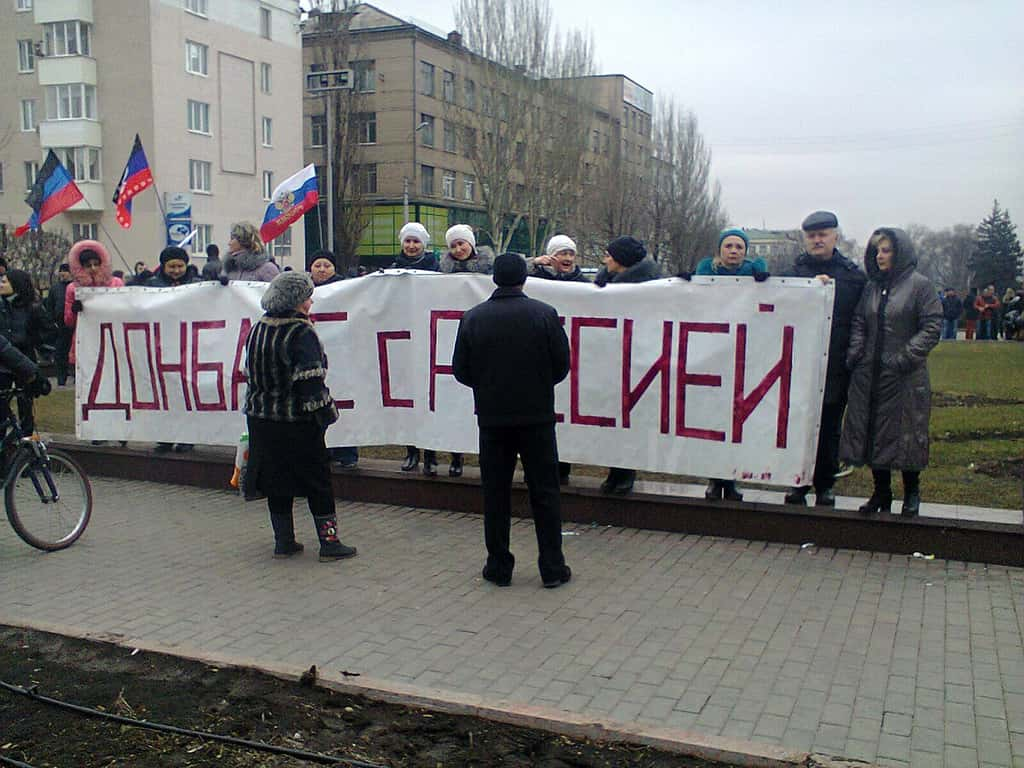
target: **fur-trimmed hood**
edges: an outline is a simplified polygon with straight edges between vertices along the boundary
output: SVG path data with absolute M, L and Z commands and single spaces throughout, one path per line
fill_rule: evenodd
M 74 283 L 86 287 L 96 286 L 101 287 L 110 285 L 112 278 L 112 262 L 108 251 L 100 242 L 93 240 L 80 240 L 71 247 L 67 259 Z M 92 250 L 100 256 L 100 272 L 94 280 L 82 266 L 80 258 L 83 251 Z

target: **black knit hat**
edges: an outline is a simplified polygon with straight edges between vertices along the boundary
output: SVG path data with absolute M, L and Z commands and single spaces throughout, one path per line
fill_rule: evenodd
M 329 250 L 323 249 L 325 250 L 319 250 L 312 254 L 309 263 L 311 265 L 316 261 L 320 259 L 326 259 L 333 265 L 337 267 L 336 257 L 334 253 Z
M 177 246 L 169 246 L 161 251 L 159 259 L 161 266 L 172 260 L 180 260 L 187 264 L 190 259 L 188 252 L 182 248 Z
M 500 287 L 522 286 L 525 282 L 527 277 L 527 267 L 525 259 L 519 253 L 507 252 L 498 256 L 493 262 L 493 281 Z
M 646 257 L 647 253 L 642 241 L 630 236 L 621 236 L 608 243 L 606 250 L 617 263 L 625 267 L 630 267 L 640 262 Z

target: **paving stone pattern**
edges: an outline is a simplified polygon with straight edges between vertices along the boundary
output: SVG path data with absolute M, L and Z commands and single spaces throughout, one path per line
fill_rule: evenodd
M 628 723 L 667 727 L 867 760 L 885 766 L 1024 768 L 1024 570 L 999 566 L 604 527 L 571 526 L 563 542 L 575 579 L 556 591 L 540 588 L 532 523 L 516 521 L 512 541 L 519 560 L 511 588 L 500 589 L 482 581 L 482 523 L 478 516 L 371 504 L 339 504 L 341 537 L 361 550 L 354 560 L 322 565 L 316 561 L 313 526 L 303 501 L 296 506 L 296 524 L 308 552 L 288 561 L 272 560 L 269 524 L 263 503 L 245 504 L 229 493 L 95 478 L 96 511 L 87 536 L 66 552 L 44 555 L 27 547 L 0 525 L 0 622 L 42 626 L 63 625 L 81 633 L 109 633 L 168 648 L 185 647 L 272 663 L 311 664 L 336 675 L 343 669 L 402 685 L 482 695 L 494 706 L 525 704 Z

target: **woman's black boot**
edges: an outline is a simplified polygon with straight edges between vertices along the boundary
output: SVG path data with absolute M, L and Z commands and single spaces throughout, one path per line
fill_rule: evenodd
M 450 477 L 460 477 L 463 473 L 463 454 L 453 452 L 451 455 L 451 461 L 448 472 Z
M 436 451 L 428 449 L 424 450 L 423 459 L 423 468 L 422 472 L 424 476 L 431 477 L 435 477 L 437 474 L 437 466 Z
M 723 492 L 723 488 L 721 482 L 715 479 L 709 479 L 708 484 L 704 492 L 705 499 L 710 500 L 718 500 L 722 498 Z
M 920 493 L 919 472 L 903 472 L 904 496 L 901 512 L 901 516 L 914 517 L 919 516 L 920 504 L 921 500 Z
M 420 454 L 419 449 L 413 446 L 407 446 L 407 455 L 400 469 L 404 472 L 414 471 L 418 467 L 420 459 Z
M 874 482 L 874 489 L 870 498 L 858 508 L 858 512 L 863 515 L 873 515 L 883 512 L 890 513 L 892 501 L 891 480 L 891 473 L 883 470 L 872 470 Z
M 737 490 L 735 481 L 731 480 L 720 481 L 721 483 L 724 499 L 731 501 L 743 501 L 743 495 Z

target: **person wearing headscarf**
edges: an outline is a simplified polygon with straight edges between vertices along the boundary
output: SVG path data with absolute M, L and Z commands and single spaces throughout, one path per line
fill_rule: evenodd
M 872 234 L 863 259 L 868 279 L 854 315 L 846 364 L 851 370 L 849 401 L 840 444 L 840 458 L 854 466 L 869 465 L 875 486 L 870 498 L 858 510 L 866 516 L 890 511 L 892 499 L 891 476 L 893 469 L 901 470 L 904 489 L 902 516 L 917 516 L 920 508 L 920 472 L 927 466 L 929 457 L 929 425 L 931 394 L 926 358 L 939 341 L 942 321 L 942 306 L 933 283 L 916 270 L 917 260 L 910 237 L 900 228 L 879 228 Z
M 270 282 L 281 271 L 278 266 L 271 261 L 260 238 L 258 229 L 250 222 L 242 222 L 231 225 L 228 253 L 223 260 L 222 280 L 240 280 Z
M 475 236 L 471 227 L 464 224 L 456 224 L 446 231 L 445 239 L 448 249 L 440 260 L 439 271 L 446 274 L 465 273 L 492 274 L 493 253 L 490 248 L 485 247 L 477 248 Z
M 319 560 L 324 563 L 354 556 L 357 550 L 340 542 L 325 436 L 326 428 L 338 418 L 338 411 L 326 384 L 327 358 L 309 317 L 315 285 L 307 273 L 290 270 L 275 277 L 260 298 L 265 313 L 253 327 L 246 342 L 247 386 L 244 409 L 248 424 L 249 454 L 243 490 L 248 498 L 266 497 L 275 539 L 274 558 L 288 558 L 303 552 L 303 545 L 295 540 L 293 513 L 294 497 L 306 497 L 320 543 Z

